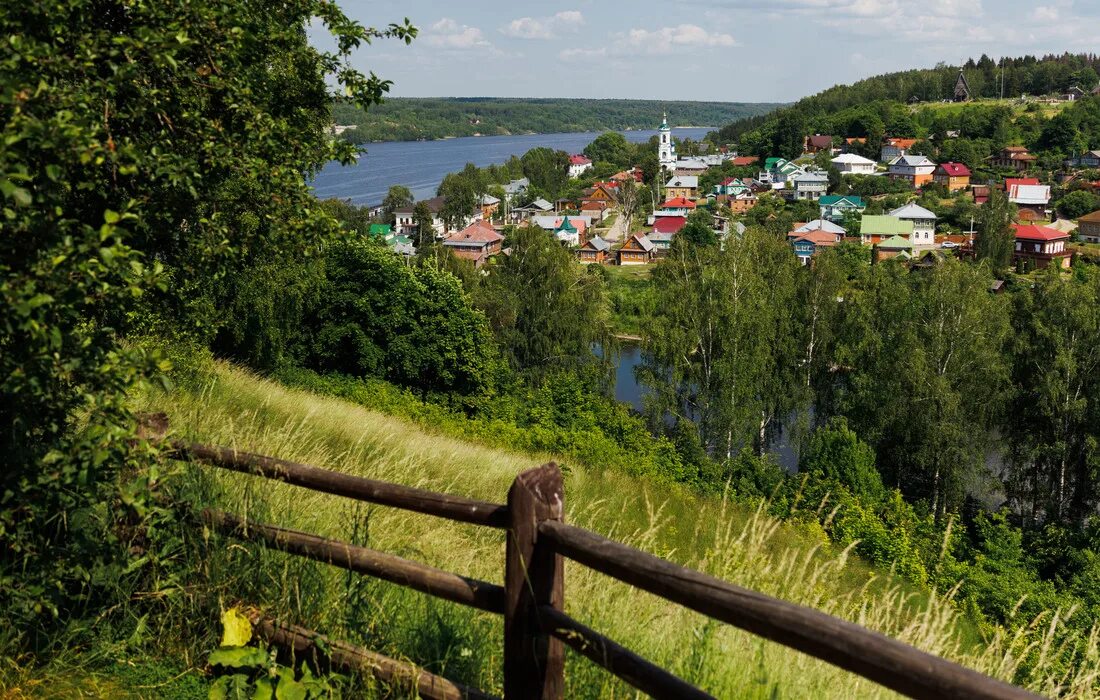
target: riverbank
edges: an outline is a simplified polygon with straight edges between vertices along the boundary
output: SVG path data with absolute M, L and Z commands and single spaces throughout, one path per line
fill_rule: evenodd
M 548 134 L 464 137 L 427 141 L 393 141 L 375 144 L 367 144 L 355 164 L 344 166 L 335 161 L 328 163 L 316 176 L 311 184 L 317 197 L 345 199 L 356 205 L 371 205 L 380 203 L 391 185 L 405 185 L 419 199 L 435 196 L 438 185 L 448 173 L 460 171 L 468 162 L 480 167 L 503 163 L 513 156 L 521 156 L 529 150 L 540 146 L 578 154 L 601 133 L 597 131 Z M 699 140 L 706 136 L 708 129 L 673 129 L 676 138 Z M 629 142 L 640 143 L 657 134 L 655 130 L 621 131 Z

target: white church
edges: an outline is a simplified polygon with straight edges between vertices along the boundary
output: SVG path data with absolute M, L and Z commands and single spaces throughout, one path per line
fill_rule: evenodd
M 662 122 L 659 128 L 659 135 L 658 154 L 660 167 L 669 171 L 674 170 L 677 159 L 675 146 L 672 140 L 671 130 L 667 122 L 667 114 L 662 114 Z

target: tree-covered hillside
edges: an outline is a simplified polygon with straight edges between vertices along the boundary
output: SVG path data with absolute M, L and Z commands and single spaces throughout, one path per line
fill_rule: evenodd
M 429 139 L 481 135 L 503 135 L 525 133 L 552 133 L 655 128 L 659 123 L 661 113 L 667 111 L 671 125 L 711 126 L 768 113 L 781 105 L 772 103 L 676 102 L 645 100 L 468 98 L 393 98 L 367 112 L 351 104 L 336 104 L 332 113 L 336 124 L 357 126 L 341 135 L 352 143 Z
M 952 97 L 959 67 L 941 63 L 934 68 L 903 71 L 874 76 L 849 85 L 838 85 L 797 101 L 788 108 L 763 115 L 749 116 L 728 124 L 716 133 L 721 141 L 735 141 L 745 133 L 777 121 L 783 114 L 796 113 L 804 119 L 834 112 L 865 103 L 885 100 L 901 102 L 938 102 Z M 998 62 L 985 55 L 978 60 L 970 59 L 962 67 L 973 98 L 1019 97 L 1023 95 L 1042 95 L 1056 93 L 1075 85 L 1085 90 L 1095 87 L 1100 69 L 1100 57 L 1095 54 L 1066 54 L 1055 56 L 1006 58 Z

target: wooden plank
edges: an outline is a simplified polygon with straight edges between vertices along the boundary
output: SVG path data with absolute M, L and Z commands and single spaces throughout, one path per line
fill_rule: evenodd
M 462 576 L 375 550 L 292 530 L 253 522 L 245 518 L 219 511 L 207 509 L 203 511 L 203 520 L 214 528 L 233 536 L 248 540 L 259 541 L 279 550 L 392 582 L 441 598 L 489 612 L 503 615 L 505 595 L 502 586 Z
M 384 482 L 255 454 L 242 452 L 229 448 L 171 441 L 176 458 L 202 461 L 226 469 L 273 479 L 322 492 L 403 509 L 472 524 L 501 528 L 509 527 L 506 506 Z
M 708 694 L 615 642 L 578 622 L 564 613 L 544 605 L 539 611 L 544 630 L 576 651 L 637 689 L 659 700 L 714 700 L 713 696 Z
M 810 608 L 775 599 L 667 561 L 586 530 L 552 520 L 539 523 L 539 540 L 550 542 L 562 554 L 593 569 L 711 617 L 808 654 L 869 679 L 895 691 L 915 698 L 991 700 L 1039 698 L 1028 691 L 989 677 L 870 630 Z
M 430 700 L 496 700 L 494 696 L 431 673 L 411 663 L 397 660 L 338 640 L 333 640 L 308 629 L 278 622 L 270 618 L 254 616 L 253 627 L 255 635 L 269 643 L 292 650 L 297 659 L 314 655 L 328 660 L 335 666 L 346 671 L 366 671 L 382 682 L 399 688 L 415 686 L 420 697 Z
M 561 558 L 554 550 L 538 541 L 539 522 L 553 521 L 560 523 L 563 516 L 563 488 L 562 475 L 556 464 L 551 463 L 522 473 L 513 482 L 508 495 L 508 508 L 512 521 L 507 538 L 505 579 L 504 697 L 540 700 L 562 700 L 564 689 L 564 648 L 561 641 L 550 636 L 541 626 L 538 618 L 539 610 L 544 606 L 559 610 L 563 608 L 563 566 Z

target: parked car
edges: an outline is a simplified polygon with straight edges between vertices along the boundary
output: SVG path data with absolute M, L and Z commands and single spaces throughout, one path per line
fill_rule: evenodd
M 960 247 L 960 244 L 952 241 L 944 241 L 941 245 L 942 248 L 947 249 L 955 249 Z

